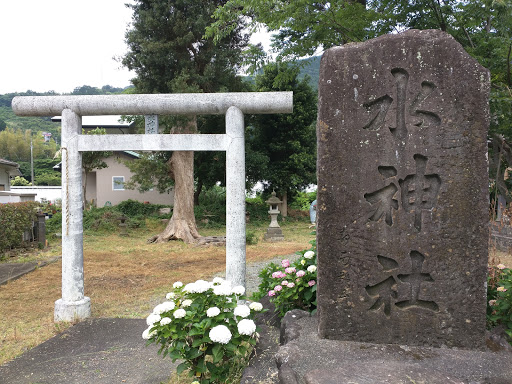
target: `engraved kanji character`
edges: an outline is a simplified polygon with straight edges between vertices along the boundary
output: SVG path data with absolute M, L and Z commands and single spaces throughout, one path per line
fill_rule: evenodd
M 412 270 L 410 274 L 400 274 L 397 276 L 400 281 L 410 284 L 411 289 L 410 294 L 410 299 L 395 303 L 396 306 L 403 309 L 407 309 L 413 307 L 422 307 L 434 311 L 438 311 L 439 307 L 434 301 L 419 300 L 420 289 L 421 283 L 425 281 L 430 282 L 434 281 L 430 274 L 426 273 L 422 273 L 422 269 L 424 261 L 424 255 L 416 251 L 411 251 L 410 255 L 412 266 Z
M 384 314 L 389 317 L 391 312 L 392 301 L 396 299 L 397 295 L 396 286 L 397 282 L 392 274 L 391 276 L 374 285 L 369 285 L 365 288 L 368 295 L 375 300 L 369 309 L 372 310 L 377 310 L 384 305 Z M 385 272 L 391 273 L 398 268 L 398 264 L 394 259 L 379 255 L 377 257 Z
M 381 217 L 385 216 L 385 221 L 390 227 L 392 224 L 392 209 L 398 210 L 398 200 L 393 198 L 399 188 L 393 183 L 390 184 L 374 192 L 364 194 L 365 199 L 373 206 L 375 206 L 375 210 L 369 219 L 373 221 L 378 221 Z M 386 179 L 394 176 L 398 173 L 394 167 L 379 166 L 378 170 Z
M 416 164 L 416 174 L 407 176 L 404 180 L 399 180 L 399 184 L 401 189 L 402 203 L 402 207 L 408 212 L 415 212 L 414 226 L 419 231 L 421 230 L 422 216 L 422 211 L 432 209 L 437 199 L 441 183 L 441 179 L 438 175 L 434 174 L 425 175 L 426 166 L 428 159 L 424 156 L 417 154 L 413 156 Z
M 409 74 L 404 68 L 394 68 L 391 72 L 395 79 L 396 85 L 396 108 L 395 127 L 389 127 L 391 132 L 397 140 L 405 142 L 408 134 L 406 116 L 407 118 L 407 95 L 409 79 Z M 439 116 L 433 112 L 420 109 L 421 105 L 436 88 L 434 83 L 425 80 L 421 84 L 421 90 L 409 106 L 409 116 L 420 118 L 419 122 L 414 123 L 415 126 L 431 126 L 429 125 L 440 126 L 441 120 Z M 387 94 L 383 96 L 364 104 L 364 106 L 372 116 L 370 121 L 362 128 L 372 130 L 378 130 L 384 125 L 386 116 L 389 109 L 394 100 Z

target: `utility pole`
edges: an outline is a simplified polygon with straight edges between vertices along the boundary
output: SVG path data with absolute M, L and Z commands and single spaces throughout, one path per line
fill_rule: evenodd
M 31 182 L 33 187 L 35 185 L 34 176 L 34 171 L 33 154 L 33 146 L 32 135 L 31 138 L 30 148 L 31 166 Z

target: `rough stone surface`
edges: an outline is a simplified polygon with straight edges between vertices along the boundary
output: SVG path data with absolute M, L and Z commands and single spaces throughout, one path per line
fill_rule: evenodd
M 280 344 L 283 345 L 296 338 L 300 335 L 300 327 L 296 320 L 297 320 L 303 317 L 309 317 L 310 313 L 306 311 L 296 309 L 287 312 L 283 318 L 281 322 L 280 333 Z
M 317 228 L 319 333 L 324 338 L 370 342 L 453 347 L 482 349 L 485 345 L 486 277 L 488 234 L 487 148 L 489 73 L 467 54 L 451 36 L 440 31 L 422 31 L 413 30 L 397 35 L 388 35 L 363 43 L 329 49 L 322 57 L 319 87 L 318 150 L 318 223 Z
M 512 383 L 512 352 L 503 349 L 499 350 L 487 349 L 483 351 L 442 348 L 407 346 L 394 344 L 377 344 L 323 339 L 319 338 L 317 330 L 319 319 L 315 316 L 295 320 L 301 331 L 299 337 L 280 347 L 278 354 L 280 358 L 280 369 L 284 367 L 286 371 L 293 370 L 299 384 L 333 384 L 346 383 L 369 384 L 383 383 L 396 384 L 507 384 Z

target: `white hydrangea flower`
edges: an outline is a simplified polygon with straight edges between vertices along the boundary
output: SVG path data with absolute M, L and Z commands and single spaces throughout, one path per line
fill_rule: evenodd
M 220 277 L 215 277 L 212 282 L 214 283 L 212 284 L 222 284 L 224 281 L 224 279 Z
M 212 308 L 208 308 L 207 312 L 206 312 L 208 317 L 214 317 L 220 314 L 220 309 L 217 307 L 210 307 Z
M 241 286 L 236 286 L 233 288 L 232 289 L 232 293 L 238 295 L 243 295 L 245 293 L 245 289 L 244 287 L 240 285 Z
M 314 257 L 315 253 L 312 251 L 307 251 L 306 253 L 305 251 L 304 258 L 308 259 L 312 259 Z
M 179 308 L 181 309 L 177 309 L 174 313 L 174 317 L 178 319 L 181 318 L 185 317 L 186 313 L 185 309 Z
M 190 306 L 192 304 L 192 300 L 188 299 L 187 299 L 183 301 L 181 305 L 181 306 L 185 308 Z
M 258 302 L 252 302 L 249 306 L 250 309 L 255 311 L 258 312 L 262 310 L 263 308 L 262 304 Z
M 238 331 L 241 335 L 245 335 L 250 336 L 256 331 L 256 325 L 253 320 L 247 319 L 243 319 L 237 324 Z
M 173 284 L 173 288 L 181 288 L 183 285 L 183 283 L 179 281 L 178 281 Z
M 195 283 L 189 283 L 184 286 L 183 291 L 187 293 L 195 293 L 196 290 Z
M 161 320 L 161 316 L 158 314 L 152 313 L 147 317 L 146 322 L 148 326 L 152 327 L 153 325 Z
M 156 330 L 150 331 L 152 327 L 153 326 L 149 326 L 148 328 L 144 330 L 142 334 L 142 338 L 145 340 L 149 340 L 150 338 L 156 334 Z
M 210 283 L 204 280 L 198 280 L 194 283 L 195 285 L 195 293 L 203 293 L 210 289 Z
M 175 294 L 174 292 L 170 292 L 166 294 L 166 298 L 167 300 L 174 299 L 176 295 Z
M 250 308 L 246 305 L 238 305 L 234 310 L 234 315 L 238 317 L 242 317 L 244 318 L 250 315 Z
M 210 330 L 209 334 L 209 338 L 214 342 L 215 342 L 223 344 L 228 344 L 231 339 L 232 335 L 229 329 L 224 325 L 218 325 L 216 326 Z
M 218 296 L 227 296 L 231 294 L 231 285 L 229 282 L 225 281 L 225 282 L 221 284 L 214 287 L 213 290 L 214 294 Z
M 310 265 L 309 267 L 308 265 L 307 271 L 311 273 L 314 273 L 317 269 L 318 268 L 314 265 Z
M 167 301 L 165 302 L 160 304 L 155 307 L 153 311 L 153 314 L 157 314 L 160 315 L 165 312 L 173 310 L 175 307 L 175 303 L 171 301 Z
M 165 325 L 170 324 L 172 320 L 168 317 L 165 317 L 160 320 L 160 325 Z

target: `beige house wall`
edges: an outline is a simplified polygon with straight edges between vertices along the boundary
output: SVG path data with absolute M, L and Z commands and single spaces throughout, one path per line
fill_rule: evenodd
M 118 176 L 124 176 L 125 182 L 129 181 L 131 176 L 131 172 L 120 160 L 130 159 L 131 158 L 120 153 L 114 153 L 114 155 L 104 160 L 108 166 L 107 168 L 96 170 L 93 175 L 88 175 L 86 193 L 88 202 L 94 199 L 97 207 L 103 207 L 108 201 L 114 206 L 125 200 L 131 199 L 142 202 L 147 202 L 155 204 L 173 205 L 174 197 L 173 191 L 161 194 L 156 190 L 141 193 L 137 190 L 113 190 L 113 177 Z
M 1 164 L 0 167 L 0 185 L 3 185 L 5 191 L 9 191 L 10 189 L 10 180 L 8 171 L 8 168 L 4 167 Z M 11 168 L 13 167 L 9 168 L 9 169 L 13 169 Z

